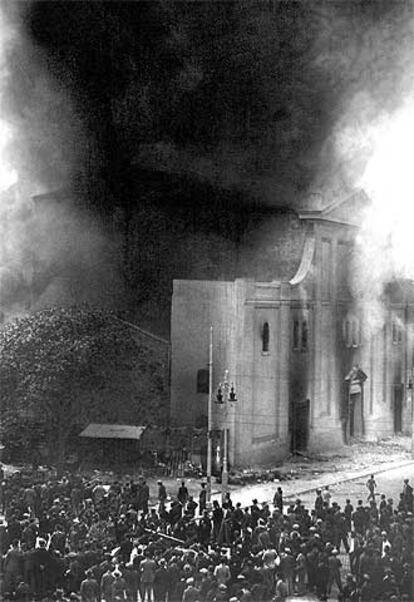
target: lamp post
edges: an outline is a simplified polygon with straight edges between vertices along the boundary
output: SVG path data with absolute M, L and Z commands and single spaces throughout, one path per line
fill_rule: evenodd
M 209 374 L 208 395 L 208 414 L 207 437 L 207 468 L 206 466 L 207 474 L 206 501 L 207 508 L 210 509 L 211 505 L 211 487 L 212 465 L 212 403 L 213 371 L 213 326 L 210 327 L 209 350 L 209 357 L 208 370 Z
M 411 370 L 411 374 L 409 378 L 407 388 L 410 392 L 411 404 L 411 427 L 412 431 L 411 436 L 411 453 L 413 457 L 414 455 L 414 395 L 413 372 L 413 367 Z
M 224 376 L 223 382 L 219 384 L 215 400 L 218 405 L 224 406 L 225 410 L 225 416 L 223 444 L 223 465 L 221 482 L 222 480 L 222 503 L 224 503 L 228 489 L 228 430 L 227 425 L 228 409 L 228 405 L 237 402 L 237 397 L 235 391 L 234 384 L 229 382 L 228 377 L 228 370 L 226 370 Z

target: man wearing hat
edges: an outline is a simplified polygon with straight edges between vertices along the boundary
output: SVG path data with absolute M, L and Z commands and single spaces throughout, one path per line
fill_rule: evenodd
M 161 480 L 157 480 L 158 490 L 158 501 L 163 505 L 165 504 L 167 497 L 166 487 L 165 486 Z
M 80 594 L 82 602 L 99 602 L 99 587 L 97 581 L 93 577 L 93 573 L 92 569 L 88 569 L 85 573 L 86 577 L 81 583 L 80 590 Z
M 277 487 L 277 489 L 274 495 L 273 500 L 273 504 L 276 509 L 277 507 L 282 514 L 283 512 L 283 491 L 281 487 Z
M 189 576 L 186 580 L 186 585 L 183 593 L 182 602 L 198 602 L 200 599 L 200 591 L 195 587 L 194 582 L 194 578 Z
M 205 601 L 207 595 L 215 586 L 215 581 L 213 576 L 212 571 L 205 567 L 198 570 L 201 577 L 199 581 L 198 585 L 200 592 L 200 598 Z
M 177 497 L 178 501 L 184 506 L 187 502 L 189 494 L 188 495 L 188 490 L 185 484 L 185 481 L 182 481 L 180 486 L 178 490 Z
M 413 498 L 414 500 L 413 491 L 413 487 L 409 484 L 409 480 L 407 477 L 404 481 L 403 489 L 402 493 L 403 499 L 405 506 L 406 511 L 412 512 L 413 510 Z
M 226 585 L 224 584 L 220 584 L 217 589 L 216 595 L 213 599 L 214 602 L 227 602 L 228 600 L 228 589 Z
M 33 571 L 35 590 L 36 595 L 43 595 L 47 592 L 51 582 L 51 574 L 53 570 L 53 559 L 51 554 L 47 548 L 46 540 L 40 537 L 38 541 L 38 546 L 33 553 Z
M 165 602 L 169 586 L 169 574 L 166 561 L 163 557 L 158 561 L 158 566 L 155 571 L 154 580 L 154 594 L 156 602 Z
M 113 568 L 112 563 L 108 562 L 107 568 L 101 578 L 100 585 L 101 594 L 103 602 L 111 602 L 112 598 L 112 585 L 114 581 Z
M 331 588 L 334 583 L 337 585 L 339 592 L 342 592 L 342 585 L 340 571 L 342 564 L 338 556 L 338 550 L 335 548 L 333 548 L 328 558 L 329 575 L 328 576 L 327 592 L 330 596 Z
M 276 575 L 275 595 L 274 600 L 276 602 L 285 602 L 287 598 L 288 594 L 288 588 L 283 578 L 281 572 Z
M 346 577 L 345 585 L 344 585 L 342 594 L 344 600 L 356 600 L 358 595 L 357 588 L 356 580 L 352 574 L 347 574 Z
M 280 567 L 283 574 L 285 582 L 287 586 L 289 596 L 294 594 L 294 582 L 296 563 L 295 558 L 292 553 L 290 547 L 285 547 L 281 555 L 281 560 Z
M 18 577 L 22 575 L 23 559 L 23 555 L 17 540 L 14 540 L 11 545 L 9 550 L 3 558 L 3 571 L 4 577 L 3 588 L 3 592 L 13 594 L 18 584 Z
M 230 570 L 227 564 L 224 556 L 222 556 L 219 564 L 215 567 L 214 572 L 214 576 L 216 579 L 218 584 L 221 585 L 221 584 L 226 585 L 230 581 L 231 575 Z
M 145 552 L 145 558 L 141 561 L 140 565 L 141 583 L 141 597 L 143 602 L 147 599 L 148 601 L 152 601 L 154 598 L 154 594 L 153 589 L 155 577 L 155 571 L 157 567 L 156 563 L 152 556 L 152 553 L 147 549 Z
M 252 503 L 252 504 L 250 508 L 251 524 L 253 529 L 256 528 L 258 521 L 261 516 L 261 511 L 258 505 L 258 500 L 253 498 Z
M 205 509 L 206 509 L 207 497 L 206 483 L 202 482 L 201 485 L 201 490 L 199 494 L 199 514 L 201 515 L 203 514 Z
M 112 602 L 119 600 L 128 600 L 128 592 L 126 582 L 122 575 L 121 571 L 116 568 L 113 574 L 114 580 L 112 584 Z

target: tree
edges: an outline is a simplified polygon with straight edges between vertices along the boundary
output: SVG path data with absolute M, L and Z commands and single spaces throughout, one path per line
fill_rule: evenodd
M 63 465 L 68 441 L 75 430 L 94 420 L 98 422 L 101 416 L 111 417 L 113 423 L 132 412 L 136 420 L 139 416 L 139 404 L 145 396 L 148 403 L 154 404 L 162 389 L 155 373 L 158 368 L 150 363 L 145 349 L 132 337 L 129 326 L 117 320 L 112 312 L 101 309 L 74 306 L 46 309 L 6 324 L 0 332 L 0 404 L 3 433 L 7 430 L 7 424 L 39 425 L 48 449 L 53 451 L 54 461 L 60 470 Z M 105 390 L 110 389 L 113 395 L 113 384 L 121 374 L 123 383 L 131 378 L 130 390 L 134 390 L 133 378 L 135 370 L 139 371 L 146 388 L 145 392 L 134 391 L 132 408 L 122 397 L 105 399 Z M 147 373 L 153 374 L 155 378 L 149 379 Z

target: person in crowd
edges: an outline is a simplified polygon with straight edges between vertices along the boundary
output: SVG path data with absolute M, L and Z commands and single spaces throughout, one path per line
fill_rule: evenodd
M 141 584 L 141 597 L 143 602 L 147 600 L 149 602 L 153 602 L 154 598 L 154 586 L 155 576 L 157 565 L 150 550 L 147 550 L 144 559 L 140 562 Z
M 183 593 L 182 602 L 199 602 L 200 597 L 200 593 L 199 589 L 195 587 L 194 582 L 194 578 L 189 576 L 186 580 L 186 587 Z
M 6 596 L 15 592 L 19 579 L 23 573 L 23 555 L 19 545 L 19 540 L 14 540 L 3 558 L 3 574 L 4 578 L 3 583 L 3 592 Z
M 207 492 L 206 483 L 202 482 L 204 483 L 201 483 L 201 489 L 199 495 L 199 514 L 202 515 L 206 509 L 207 499 Z
M 402 493 L 403 501 L 405 505 L 405 510 L 412 513 L 413 511 L 413 502 L 414 498 L 413 493 L 413 488 L 410 484 L 408 478 L 405 478 L 404 481 L 403 489 Z
M 184 506 L 187 502 L 189 496 L 188 489 L 185 484 L 185 481 L 182 481 L 180 486 L 178 490 L 177 497 L 178 501 Z
M 317 488 L 316 492 L 316 496 L 314 504 L 315 514 L 316 518 L 322 518 L 323 514 L 323 509 L 324 501 L 322 495 L 322 490 Z
M 100 597 L 99 594 L 99 588 L 98 583 L 94 577 L 93 569 L 87 569 L 85 573 L 85 579 L 81 582 L 80 589 L 80 595 L 82 602 L 99 602 Z
M 160 504 L 165 505 L 165 503 L 167 499 L 167 493 L 166 488 L 162 481 L 160 480 L 159 479 L 157 483 L 158 487 L 158 500 Z
M 120 569 L 116 569 L 113 573 L 114 579 L 112 583 L 112 593 L 111 602 L 116 602 L 128 599 L 128 590 L 127 585 L 122 573 Z M 153 597 L 148 599 L 149 600 L 153 601 Z
M 367 501 L 373 500 L 375 503 L 375 492 L 377 485 L 375 479 L 374 474 L 371 474 L 369 479 L 367 480 L 366 485 L 367 488 L 369 493 L 368 496 Z
M 329 489 L 329 485 L 326 485 L 323 490 L 321 496 L 322 494 L 323 503 L 328 507 L 330 506 L 331 498 L 331 493 Z
M 273 502 L 274 507 L 278 509 L 282 514 L 283 512 L 283 491 L 281 487 L 279 486 L 276 491 L 274 495 Z
M 340 560 L 338 557 L 338 551 L 335 547 L 330 553 L 328 560 L 328 565 L 329 573 L 328 577 L 327 592 L 329 596 L 331 593 L 332 585 L 336 584 L 339 592 L 342 592 L 342 586 L 340 570 L 342 565 Z

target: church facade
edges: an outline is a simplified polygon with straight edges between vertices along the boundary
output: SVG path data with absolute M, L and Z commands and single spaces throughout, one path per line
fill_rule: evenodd
M 294 273 L 277 280 L 261 282 L 247 277 L 229 281 L 174 280 L 171 326 L 171 416 L 175 423 L 195 426 L 206 425 L 208 408 L 209 347 L 210 327 L 213 331 L 212 391 L 213 395 L 212 428 L 217 435 L 214 442 L 216 456 L 222 455 L 223 431 L 227 428 L 228 454 L 231 466 L 245 466 L 281 460 L 293 451 L 315 452 L 339 448 L 355 438 L 375 439 L 411 430 L 412 417 L 414 294 L 410 282 L 390 282 L 382 298 L 383 317 L 381 325 L 373 329 L 366 324 L 367 308 L 363 312 L 351 282 L 352 261 L 361 209 L 361 198 L 356 195 L 320 209 L 298 212 L 294 235 L 302 237 Z M 217 390 L 224 379 L 233 385 L 238 401 L 215 404 Z

